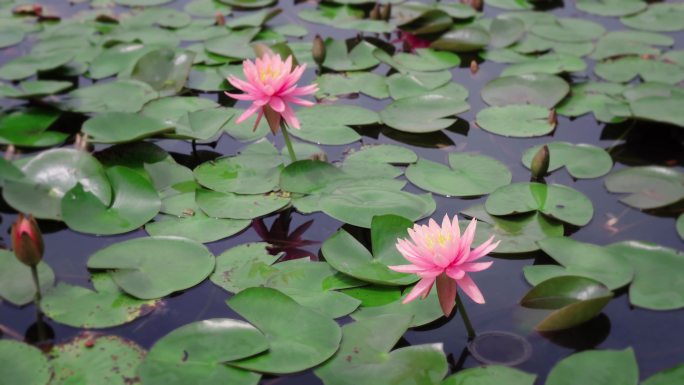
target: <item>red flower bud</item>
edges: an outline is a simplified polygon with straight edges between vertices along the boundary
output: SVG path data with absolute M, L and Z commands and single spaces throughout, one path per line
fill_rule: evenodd
M 19 214 L 16 221 L 11 228 L 11 239 L 14 252 L 18 260 L 29 266 L 36 266 L 42 259 L 44 251 L 44 246 L 42 236 L 39 228 L 33 216 L 24 217 L 24 214 Z

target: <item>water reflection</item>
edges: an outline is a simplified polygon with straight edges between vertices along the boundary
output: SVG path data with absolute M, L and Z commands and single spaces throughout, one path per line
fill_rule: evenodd
M 271 255 L 285 254 L 278 261 L 283 261 L 302 258 L 308 258 L 315 261 L 318 261 L 318 255 L 302 247 L 318 244 L 321 243 L 318 241 L 303 239 L 304 233 L 310 228 L 314 221 L 312 219 L 300 225 L 290 232 L 290 227 L 292 219 L 292 209 L 287 209 L 279 214 L 272 223 L 270 229 L 266 227 L 263 218 L 257 218 L 252 221 L 252 227 L 261 239 L 263 241 L 270 244 L 268 250 Z
M 585 323 L 573 328 L 555 332 L 549 332 L 539 333 L 546 339 L 560 346 L 578 351 L 586 350 L 595 348 L 604 342 L 610 333 L 611 325 L 610 319 L 605 314 L 601 313 L 600 315 Z

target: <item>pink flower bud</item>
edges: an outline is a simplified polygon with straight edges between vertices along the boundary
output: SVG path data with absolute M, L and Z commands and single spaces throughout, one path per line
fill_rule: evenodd
M 29 266 L 36 266 L 42 259 L 44 251 L 44 246 L 42 236 L 39 228 L 33 216 L 24 217 L 24 215 L 20 213 L 16 221 L 11 228 L 11 239 L 14 252 L 18 260 Z

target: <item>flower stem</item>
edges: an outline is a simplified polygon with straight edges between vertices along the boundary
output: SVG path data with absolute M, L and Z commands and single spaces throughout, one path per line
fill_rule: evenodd
M 283 136 L 288 152 L 292 162 L 298 161 L 297 160 L 287 129 L 287 125 L 283 122 L 281 125 L 281 130 L 283 134 Z
M 471 340 L 476 337 L 476 333 L 471 323 L 467 313 L 461 299 L 457 293 L 456 297 L 456 301 L 459 315 L 460 314 L 466 328 L 468 335 L 468 339 Z
M 41 308 L 40 303 L 42 298 L 41 293 L 38 273 L 37 270 L 37 265 L 31 265 L 31 269 L 32 277 L 36 290 L 35 299 L 35 305 L 39 313 Z

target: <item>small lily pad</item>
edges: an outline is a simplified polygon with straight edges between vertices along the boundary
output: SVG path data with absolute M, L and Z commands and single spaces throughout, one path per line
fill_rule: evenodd
M 494 134 L 511 137 L 531 137 L 547 135 L 555 129 L 556 123 L 549 120 L 550 112 L 545 106 L 531 105 L 511 105 L 499 107 L 488 107 L 479 111 L 476 118 L 476 124 L 483 129 Z
M 465 384 L 484 385 L 498 385 L 502 384 L 511 385 L 534 385 L 537 375 L 527 373 L 517 369 L 505 366 L 493 365 L 484 366 L 464 369 L 453 375 L 446 378 L 440 385 L 461 385 Z
M 351 126 L 367 125 L 377 123 L 379 118 L 376 112 L 358 106 L 340 105 L 324 105 L 320 104 L 307 108 L 300 109 L 297 113 L 301 123 L 301 129 L 290 129 L 289 132 L 294 136 L 317 144 L 332 145 L 339 145 L 352 143 L 361 139 L 361 137 Z
M 578 179 L 597 178 L 606 174 L 612 169 L 613 165 L 612 159 L 606 151 L 599 147 L 587 144 L 576 144 L 565 142 L 553 142 L 547 144 L 549 151 L 549 164 L 548 171 L 552 172 L 562 167 L 566 167 L 569 174 Z M 523 163 L 527 168 L 531 168 L 532 159 L 543 145 L 538 145 L 527 150 L 523 155 Z
M 570 89 L 567 83 L 561 78 L 557 76 L 546 74 L 528 74 L 524 75 L 500 77 L 491 81 L 482 88 L 482 99 L 491 106 L 500 106 L 526 104 L 539 105 L 548 108 L 552 108 L 557 104 L 569 93 Z
M 36 293 L 36 289 L 32 279 L 31 269 L 27 266 L 19 261 L 13 253 L 5 250 L 0 250 L 0 298 L 1 298 L 17 306 L 23 306 L 33 301 Z M 42 293 L 54 285 L 55 277 L 53 270 L 42 260 L 37 266 L 38 275 Z
M 640 166 L 622 169 L 609 174 L 605 179 L 605 185 L 608 190 L 613 193 L 625 193 L 630 194 L 620 199 L 620 201 L 632 207 L 640 209 L 651 209 L 670 205 L 684 199 L 684 174 L 672 168 L 657 166 Z

